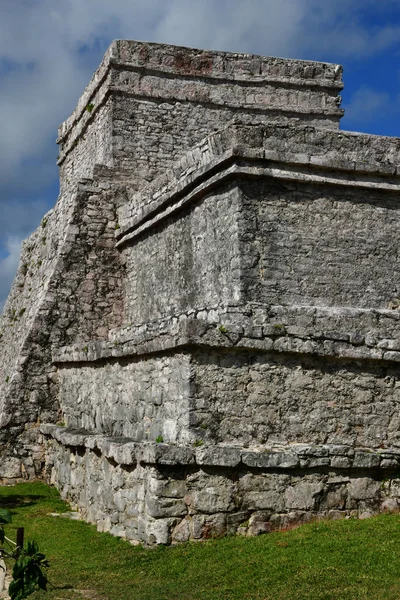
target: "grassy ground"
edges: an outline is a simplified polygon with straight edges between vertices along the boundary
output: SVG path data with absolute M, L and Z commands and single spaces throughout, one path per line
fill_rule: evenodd
M 94 527 L 81 522 L 48 515 L 52 512 L 62 512 L 69 509 L 59 498 L 56 490 L 39 483 L 0 487 L 0 506 L 12 508 L 13 524 L 7 527 L 8 535 L 14 537 L 14 528 L 24 526 L 26 539 L 36 539 L 52 564 L 47 575 L 56 587 L 50 588 L 48 593 L 38 593 L 30 597 L 36 599 L 147 600 L 344 600 L 400 600 L 400 516 L 386 515 L 362 521 L 348 521 L 316 523 L 283 533 L 275 533 L 249 539 L 231 537 L 200 543 L 191 543 L 175 547 L 146 550 L 106 534 L 97 533 Z

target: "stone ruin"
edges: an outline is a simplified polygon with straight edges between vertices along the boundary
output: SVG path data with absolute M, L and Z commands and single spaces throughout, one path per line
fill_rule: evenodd
M 0 373 L 2 480 L 42 477 L 57 486 L 64 498 L 100 529 L 142 544 L 179 542 L 228 532 L 254 535 L 320 518 L 339 519 L 397 510 L 400 503 L 400 264 L 398 235 L 400 228 L 400 139 L 339 131 L 342 72 L 340 65 L 199 50 L 131 41 L 113 42 L 70 118 L 59 129 L 61 191 L 58 202 L 23 246 L 19 268 L 1 320 Z

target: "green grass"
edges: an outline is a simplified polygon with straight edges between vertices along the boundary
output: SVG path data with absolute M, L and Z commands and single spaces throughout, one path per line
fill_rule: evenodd
M 400 600 L 400 516 L 386 515 L 362 521 L 354 520 L 316 523 L 283 533 L 274 533 L 254 538 L 228 537 L 201 543 L 191 543 L 173 547 L 146 550 L 106 534 L 97 533 L 94 527 L 82 522 L 48 516 L 50 512 L 61 512 L 68 509 L 55 490 L 40 483 L 26 484 L 0 488 L 0 506 L 11 508 L 14 523 L 6 528 L 8 535 L 13 537 L 16 526 L 24 526 L 26 539 L 35 539 L 50 561 L 49 577 L 56 587 L 47 593 L 38 593 L 30 598 L 54 600 L 63 599 L 74 600 L 85 598 L 100 600 L 273 600 Z

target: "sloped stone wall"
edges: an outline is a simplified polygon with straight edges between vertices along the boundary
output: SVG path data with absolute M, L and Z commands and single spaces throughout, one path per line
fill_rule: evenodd
M 108 181 L 105 190 L 101 183 L 97 186 L 92 182 L 69 194 L 61 196 L 54 210 L 45 217 L 39 230 L 24 244 L 19 269 L 2 317 L 2 327 L 0 376 L 2 464 L 0 468 L 0 475 L 7 478 L 40 475 L 44 462 L 43 447 L 38 430 L 39 421 L 58 421 L 60 413 L 57 370 L 52 363 L 51 354 L 52 345 L 60 345 L 88 338 L 99 339 L 107 338 L 109 328 L 121 324 L 122 305 L 121 284 L 122 265 L 114 248 L 114 236 L 116 221 L 116 202 Z

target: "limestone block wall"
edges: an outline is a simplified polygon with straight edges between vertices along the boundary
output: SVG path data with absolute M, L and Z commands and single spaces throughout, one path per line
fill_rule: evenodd
M 238 235 L 238 214 L 240 209 L 239 196 L 235 185 L 221 190 L 216 189 L 187 210 L 171 217 L 124 249 L 123 254 L 127 273 L 125 287 L 126 322 L 137 325 L 202 306 L 214 306 L 219 303 L 240 300 L 240 261 Z
M 399 252 L 395 241 L 400 222 L 400 214 L 398 208 L 398 193 L 373 189 L 341 188 L 327 185 L 297 184 L 273 180 L 266 180 L 261 184 L 249 181 L 241 183 L 242 199 L 241 227 L 242 253 L 252 259 L 244 275 L 247 298 L 273 304 L 283 304 L 327 306 L 351 306 L 363 308 L 387 308 L 400 294 L 400 267 Z
M 115 436 L 129 437 L 136 440 L 146 439 L 154 440 L 161 436 L 165 440 L 172 443 L 185 442 L 188 438 L 189 410 L 189 401 L 191 389 L 191 368 L 189 356 L 180 352 L 172 354 L 147 356 L 142 356 L 132 360 L 120 359 L 110 361 L 105 364 L 90 363 L 77 365 L 72 364 L 60 369 L 60 406 L 64 421 L 72 428 L 82 428 L 95 432 Z
M 99 164 L 109 167 L 113 167 L 113 159 L 111 151 L 112 145 L 112 124 L 113 102 L 111 98 L 106 98 L 102 104 L 97 107 L 95 118 L 92 114 L 91 103 L 85 108 L 81 118 L 83 120 L 82 129 L 72 142 L 67 156 L 64 155 L 63 146 L 60 142 L 59 151 L 58 163 L 60 167 L 60 190 L 69 189 L 81 178 L 92 178 L 95 166 Z
M 400 263 L 396 240 L 400 217 L 397 207 L 397 192 L 346 188 L 336 188 L 330 185 L 300 184 L 270 178 L 268 171 L 264 180 L 243 179 L 229 191 L 214 191 L 175 216 L 169 216 L 123 249 L 127 267 L 126 296 L 126 320 L 137 324 L 203 306 L 214 306 L 220 302 L 255 301 L 267 304 L 326 306 L 343 306 L 386 309 L 399 298 Z M 147 277 L 134 267 L 137 263 L 142 265 Z
M 253 351 L 228 353 L 214 349 L 214 351 L 198 351 L 192 356 L 196 375 L 194 379 L 195 391 L 192 402 L 191 425 L 203 430 L 203 439 L 217 443 L 238 443 L 242 445 L 308 443 L 325 444 L 346 444 L 355 447 L 398 447 L 400 442 L 400 385 L 398 381 L 398 366 L 364 361 L 360 363 L 310 356 L 262 353 Z
M 52 356 L 59 367 L 63 420 L 68 426 L 113 435 L 124 435 L 136 440 L 146 439 L 153 442 L 160 434 L 167 443 L 231 444 L 256 447 L 274 444 L 313 443 L 344 444 L 357 448 L 396 448 L 399 444 L 399 401 L 398 368 L 400 343 L 396 337 L 385 337 L 398 334 L 399 313 L 387 310 L 380 314 L 357 311 L 349 313 L 298 307 L 294 310 L 284 306 L 269 308 L 260 304 L 197 312 L 206 320 L 184 315 L 174 324 L 160 326 L 159 331 L 129 331 L 109 342 L 94 342 L 83 348 L 78 345 L 63 349 Z
M 162 176 L 138 193 L 128 189 L 128 200 L 119 211 L 119 228 L 115 233 L 127 268 L 126 292 L 126 323 L 138 324 L 206 306 L 211 307 L 228 302 L 323 306 L 342 306 L 385 309 L 400 295 L 395 279 L 400 265 L 395 241 L 399 218 L 397 207 L 399 180 L 396 172 L 399 155 L 399 141 L 351 134 L 324 133 L 311 127 L 272 126 L 230 127 L 204 140 Z M 372 171 L 367 174 L 366 158 Z M 143 271 L 134 267 L 139 264 L 143 266 Z
M 109 181 L 105 182 L 100 179 L 83 184 L 76 197 L 75 209 L 69 224 L 69 235 L 68 244 L 62 248 L 60 255 L 61 263 L 57 281 L 54 285 L 55 291 L 57 318 L 52 327 L 50 342 L 56 345 L 73 341 L 92 339 L 106 339 L 110 328 L 122 325 L 123 302 L 121 293 L 124 269 L 114 245 L 114 235 L 117 222 L 116 213 L 118 202 L 118 196 Z
M 267 117 L 264 113 L 256 114 L 243 108 L 239 111 L 239 105 L 235 111 L 229 107 L 220 108 L 213 105 L 213 101 L 204 104 L 185 100 L 185 95 L 179 102 L 173 97 L 173 90 L 166 88 L 164 101 L 151 98 L 144 100 L 124 95 L 116 96 L 113 103 L 114 127 L 113 142 L 114 164 L 128 170 L 135 164 L 135 173 L 132 184 L 136 189 L 159 175 L 171 166 L 172 162 L 189 150 L 202 139 L 231 121 L 240 114 L 240 120 L 263 123 Z M 154 95 L 164 80 L 160 79 L 153 83 L 154 88 L 152 92 Z M 177 88 L 181 93 L 183 86 L 182 81 L 177 80 Z
M 396 246 L 398 175 L 398 141 L 365 136 L 325 133 L 309 127 L 275 126 L 231 127 L 205 140 L 156 181 L 128 200 L 120 209 L 116 238 L 126 269 L 124 289 L 124 326 L 109 333 L 109 340 L 99 345 L 90 341 L 53 353 L 61 375 L 61 394 L 65 420 L 69 425 L 138 438 L 156 439 L 159 430 L 167 442 L 204 440 L 208 442 L 248 444 L 310 442 L 351 444 L 376 448 L 398 444 L 397 366 L 400 346 L 395 276 L 398 265 Z M 153 352 L 161 352 L 159 368 L 171 367 L 159 388 L 142 368 Z M 165 383 L 165 408 L 154 407 L 155 400 L 142 389 L 156 391 L 157 403 Z M 183 349 L 180 360 L 189 367 L 181 371 L 168 353 Z M 177 414 L 176 429 L 170 430 L 171 407 L 175 401 Z M 369 156 L 375 171 L 367 174 L 364 158 Z M 385 234 L 374 232 L 378 221 L 385 224 Z M 298 154 L 285 150 L 289 143 L 299 150 Z M 386 162 L 378 160 L 384 148 Z M 103 417 L 99 407 L 109 405 Z M 347 151 L 339 159 L 339 147 Z

